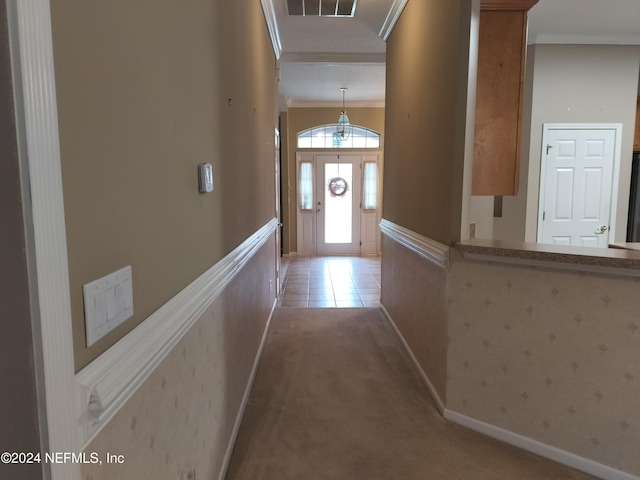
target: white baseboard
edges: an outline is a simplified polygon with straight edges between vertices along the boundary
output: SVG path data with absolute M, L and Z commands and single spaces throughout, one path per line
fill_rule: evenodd
M 423 382 L 427 388 L 437 408 L 442 415 L 445 410 L 445 406 L 437 391 L 419 363 L 405 339 L 389 313 L 383 305 L 380 306 L 383 313 L 396 332 L 411 359 Z
M 233 450 L 251 392 L 255 378 L 266 342 L 269 329 L 277 303 L 277 298 L 273 304 L 267 323 L 264 330 L 258 351 L 255 358 L 253 366 L 243 397 L 234 425 L 225 454 L 218 480 L 224 480 L 226 475 Z
M 410 357 L 414 365 L 440 412 L 446 419 L 470 429 L 530 452 L 606 480 L 640 480 L 640 477 L 599 463 L 515 433 L 473 418 L 456 412 L 446 408 L 437 391 L 420 365 L 408 344 L 389 313 L 382 304 L 381 310 L 396 332 Z
M 629 473 L 618 470 L 599 463 L 515 433 L 445 408 L 443 417 L 453 422 L 496 439 L 557 462 L 606 480 L 640 480 L 640 478 Z

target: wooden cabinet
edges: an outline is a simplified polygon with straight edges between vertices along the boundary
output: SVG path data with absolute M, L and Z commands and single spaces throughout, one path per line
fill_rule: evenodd
M 481 6 L 479 38 L 477 90 L 472 195 L 489 195 L 494 196 L 515 195 L 518 190 L 520 146 L 522 122 L 523 89 L 526 51 L 527 11 L 539 0 L 483 0 Z
M 637 100 L 636 119 L 635 124 L 634 147 L 634 152 L 636 152 L 640 151 L 640 98 L 639 96 Z

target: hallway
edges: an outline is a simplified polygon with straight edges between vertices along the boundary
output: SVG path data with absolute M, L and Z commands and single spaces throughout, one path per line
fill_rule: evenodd
M 372 280 L 379 285 L 379 259 L 351 257 L 294 258 L 290 265 L 281 307 L 276 310 L 227 472 L 226 480 L 275 480 L 290 479 L 321 480 L 524 479 L 587 479 L 593 477 L 489 438 L 445 420 L 437 410 L 392 327 L 378 308 L 315 308 L 318 303 L 333 307 L 344 301 L 356 305 L 355 295 L 365 296 L 374 307 Z M 338 300 L 350 295 L 354 298 Z M 301 308 L 293 307 L 299 301 Z
M 339 256 L 317 257 L 295 256 L 287 260 L 284 286 L 279 305 L 283 307 L 314 308 L 340 308 L 375 307 L 379 306 L 380 294 L 380 256 Z

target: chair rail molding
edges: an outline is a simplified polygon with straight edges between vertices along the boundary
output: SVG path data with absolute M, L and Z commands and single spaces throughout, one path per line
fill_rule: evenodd
M 186 287 L 114 345 L 83 369 L 76 374 L 76 402 L 78 406 L 79 434 L 82 448 L 86 447 L 89 443 L 135 392 L 236 276 L 240 271 L 276 231 L 278 220 L 273 218 L 243 242 L 243 243 Z
M 394 223 L 386 219 L 382 219 L 380 223 L 380 229 L 384 235 L 401 244 L 424 258 L 441 267 L 448 268 L 448 259 L 449 247 L 436 241 Z

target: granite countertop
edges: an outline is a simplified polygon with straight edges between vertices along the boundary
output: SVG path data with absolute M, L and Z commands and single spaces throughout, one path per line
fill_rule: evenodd
M 506 262 L 510 259 L 516 260 L 520 263 L 552 263 L 569 265 L 627 269 L 632 270 L 640 270 L 640 244 L 636 244 L 638 250 L 625 248 L 597 248 L 577 247 L 521 242 L 511 242 L 495 240 L 473 239 L 456 243 L 456 247 L 466 258 L 489 257 L 496 259 L 503 258 Z
M 609 246 L 610 248 L 623 249 L 638 251 L 640 251 L 640 242 L 614 242 L 616 243 L 611 243 Z

